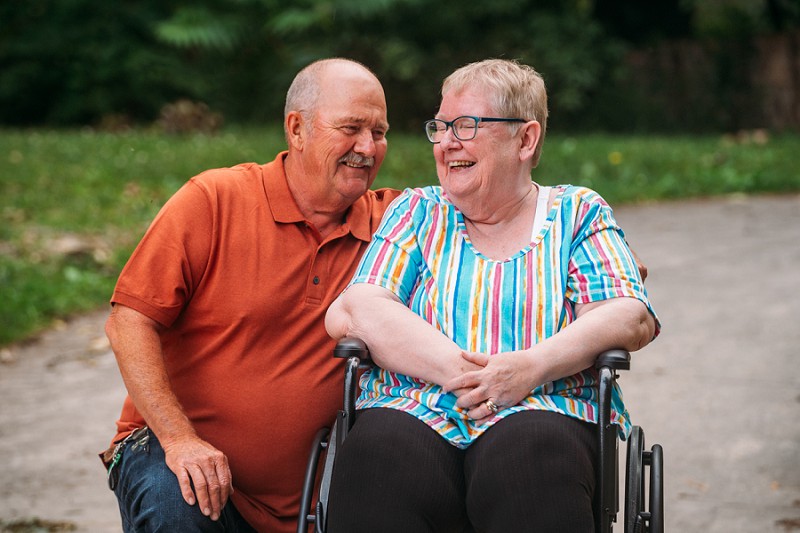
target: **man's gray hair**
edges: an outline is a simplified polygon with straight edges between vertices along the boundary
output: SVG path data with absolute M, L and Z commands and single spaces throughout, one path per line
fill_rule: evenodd
M 299 112 L 305 117 L 311 116 L 315 111 L 321 92 L 321 81 L 322 74 L 327 68 L 336 64 L 347 63 L 357 65 L 374 75 L 367 67 L 356 61 L 343 58 L 329 58 L 316 61 L 303 68 L 295 77 L 287 92 L 284 110 L 284 122 L 289 113 L 293 111 Z

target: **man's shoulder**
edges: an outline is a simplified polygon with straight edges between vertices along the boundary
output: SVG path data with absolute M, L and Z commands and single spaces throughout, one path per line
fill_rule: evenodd
M 192 177 L 187 183 L 195 187 L 210 197 L 219 197 L 240 196 L 256 198 L 264 188 L 265 177 L 270 175 L 270 167 L 272 163 L 262 164 L 251 162 L 247 162 L 228 167 L 215 168 L 206 170 Z
M 232 180 L 260 177 L 264 166 L 257 163 L 247 162 L 228 167 L 215 168 L 206 170 L 194 176 L 191 180 L 199 184 L 217 185 L 229 183 Z

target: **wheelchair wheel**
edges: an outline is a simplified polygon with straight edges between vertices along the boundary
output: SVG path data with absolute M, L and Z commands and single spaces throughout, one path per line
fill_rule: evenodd
M 664 533 L 664 491 L 663 486 L 664 482 L 663 467 L 663 450 L 660 444 L 654 444 L 650 452 L 645 452 L 645 458 L 649 466 L 650 476 L 649 533 Z
M 625 533 L 641 533 L 647 531 L 645 522 L 644 507 L 645 496 L 644 491 L 644 431 L 638 426 L 634 426 L 628 440 L 626 466 L 625 503 L 625 512 L 624 529 Z
M 329 428 L 321 428 L 315 436 L 307 464 L 299 511 L 297 531 L 300 533 L 307 533 L 309 523 L 319 522 L 318 518 L 320 515 L 318 502 L 316 513 L 311 514 L 311 505 L 319 461 L 322 451 L 328 447 L 328 440 L 330 432 Z

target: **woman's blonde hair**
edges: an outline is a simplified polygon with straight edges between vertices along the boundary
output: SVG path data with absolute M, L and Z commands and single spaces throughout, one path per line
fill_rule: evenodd
M 534 153 L 533 166 L 537 166 L 540 158 L 546 130 L 548 112 L 546 88 L 542 76 L 531 67 L 513 60 L 497 59 L 489 59 L 468 64 L 458 69 L 445 79 L 442 86 L 442 96 L 451 91 L 458 91 L 477 86 L 486 88 L 490 93 L 491 106 L 498 117 L 513 118 L 521 118 L 527 121 L 536 120 L 541 124 L 541 135 Z

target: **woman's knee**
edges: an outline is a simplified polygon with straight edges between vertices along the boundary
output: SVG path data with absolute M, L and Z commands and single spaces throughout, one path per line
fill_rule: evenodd
M 595 483 L 596 442 L 595 429 L 592 425 L 553 412 L 530 411 L 511 415 L 491 428 L 469 448 L 465 462 L 468 512 L 480 531 L 528 530 L 535 523 L 537 531 L 592 530 L 592 505 Z M 566 515 L 577 516 L 576 523 L 570 524 Z
M 457 531 L 464 519 L 463 502 L 463 477 L 460 453 L 426 425 L 407 413 L 388 409 L 372 409 L 360 413 L 358 420 L 349 434 L 336 458 L 330 495 L 329 525 L 331 531 L 384 531 L 390 523 L 400 531 L 448 531 L 453 523 Z

